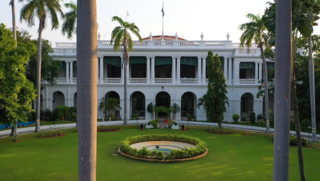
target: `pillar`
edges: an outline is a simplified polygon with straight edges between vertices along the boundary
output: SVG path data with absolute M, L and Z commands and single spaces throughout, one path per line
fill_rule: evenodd
M 259 63 L 259 79 L 262 79 L 262 63 Z
M 98 57 L 100 58 L 100 83 L 103 83 L 103 56 Z
M 176 60 L 175 62 L 176 57 L 174 55 L 172 58 L 172 84 L 175 84 L 176 75 L 175 77 L 176 71 Z
M 201 84 L 201 58 L 203 58 L 199 56 L 198 59 L 198 64 L 197 68 L 198 68 L 197 76 L 198 80 L 198 84 Z
M 70 83 L 73 83 L 73 61 L 71 61 L 70 64 Z
M 153 55 L 151 58 L 151 84 L 154 84 L 155 83 L 155 79 L 154 81 L 155 77 L 155 58 Z
M 121 82 L 123 85 L 124 81 L 124 66 L 123 68 L 124 65 L 123 60 L 124 62 L 123 56 L 119 57 L 121 58 L 121 66 L 122 64 L 121 69 Z
M 224 57 L 224 75 L 227 83 L 227 57 Z
M 258 79 L 259 81 L 258 74 L 258 65 L 260 64 L 256 63 L 255 64 L 255 84 L 258 84 Z
M 147 69 L 146 72 L 147 70 L 146 77 L 146 83 L 149 84 L 151 79 L 150 76 L 150 56 L 147 56 L 146 59 L 146 65 Z
M 70 62 L 66 61 L 66 83 L 69 83 L 69 63 Z
M 233 58 L 229 57 L 229 65 L 228 63 L 229 67 L 229 72 L 228 81 L 231 86 L 232 82 L 232 59 Z
M 181 59 L 180 55 L 178 58 L 177 56 L 177 79 L 176 84 L 180 84 L 180 57 Z
M 202 63 L 202 84 L 206 84 L 206 58 L 205 57 L 201 57 L 203 58 Z

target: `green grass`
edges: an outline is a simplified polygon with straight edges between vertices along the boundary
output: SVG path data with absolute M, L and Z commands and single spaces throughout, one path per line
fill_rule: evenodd
M 243 135 L 243 132 L 238 131 L 234 134 L 224 135 L 213 134 L 205 132 L 206 127 L 191 127 L 190 131 L 183 132 L 178 130 L 172 130 L 154 129 L 141 131 L 133 128 L 136 126 L 121 126 L 121 130 L 114 132 L 98 132 L 97 153 L 97 181 L 114 180 L 118 181 L 127 180 L 140 180 L 171 181 L 182 180 L 186 181 L 211 180 L 247 180 L 268 181 L 272 180 L 273 174 L 273 144 L 270 140 L 271 135 L 267 135 L 260 133 L 251 133 L 247 136 Z M 78 180 L 77 142 L 77 133 L 75 129 L 63 130 L 67 135 L 63 137 L 51 138 L 35 138 L 36 135 L 41 135 L 41 133 L 35 133 L 18 136 L 19 142 L 17 143 L 12 142 L 12 138 L 4 138 L 0 139 L 0 180 L 13 181 L 19 180 L 28 181 L 57 181 L 55 180 L 64 181 Z M 149 133 L 175 133 L 188 135 L 202 139 L 208 146 L 209 152 L 206 157 L 193 161 L 174 163 L 152 163 L 134 160 L 120 156 L 113 156 L 119 146 L 121 140 L 129 136 Z M 306 178 L 308 180 L 318 180 L 320 165 L 317 160 L 320 156 L 320 144 L 313 142 L 314 148 L 303 148 Z M 299 176 L 297 152 L 297 147 L 290 147 L 290 181 L 299 181 Z

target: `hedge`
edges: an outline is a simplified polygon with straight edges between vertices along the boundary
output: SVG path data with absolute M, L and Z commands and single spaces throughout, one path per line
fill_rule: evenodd
M 192 137 L 184 135 L 172 134 L 149 134 L 147 135 L 141 135 L 129 137 L 122 141 L 121 146 L 121 151 L 127 154 L 132 156 L 136 156 L 144 158 L 154 158 L 162 160 L 167 159 L 167 160 L 172 159 L 177 159 L 194 157 L 202 154 L 206 152 L 207 147 L 205 142 L 197 138 Z M 191 144 L 196 145 L 196 148 L 188 148 L 186 147 L 182 150 L 177 150 L 173 149 L 166 155 L 165 156 L 164 151 L 159 151 L 157 150 L 151 151 L 144 147 L 142 149 L 138 150 L 135 148 L 133 148 L 129 145 L 140 142 L 144 142 L 145 141 L 171 141 L 186 142 Z

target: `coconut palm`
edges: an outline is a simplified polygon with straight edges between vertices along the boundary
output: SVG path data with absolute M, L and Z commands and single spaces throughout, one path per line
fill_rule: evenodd
M 77 78 L 77 98 L 78 96 L 77 109 L 78 135 L 78 158 L 79 180 L 96 181 L 96 161 L 97 139 L 97 72 L 96 74 L 97 68 L 97 21 L 96 0 L 78 0 L 77 7 L 78 5 L 77 12 L 78 16 L 77 21 L 77 63 L 78 69 Z
M 75 3 L 71 2 L 70 3 L 66 3 L 64 4 L 66 8 L 69 8 L 70 10 L 69 12 L 65 13 L 63 17 L 62 32 L 63 35 L 67 35 L 68 38 L 71 39 L 73 34 L 76 32 L 76 28 L 77 12 L 77 5 Z
M 263 47 L 265 43 L 264 38 L 266 34 L 266 28 L 263 21 L 259 15 L 256 15 L 249 13 L 246 16 L 250 21 L 246 23 L 240 25 L 239 28 L 240 30 L 244 31 L 240 38 L 240 46 L 243 47 L 245 46 L 249 49 L 251 47 L 253 40 L 258 46 L 259 49 L 260 47 L 261 56 L 263 63 L 263 76 L 264 88 L 264 92 L 266 121 L 266 132 L 270 134 L 269 113 L 269 104 L 268 87 L 267 66 L 264 54 L 264 50 Z
M 114 50 L 116 51 L 120 50 L 120 47 L 123 46 L 123 57 L 124 77 L 124 112 L 125 116 L 124 119 L 124 125 L 128 124 L 127 123 L 128 118 L 127 113 L 127 66 L 129 61 L 129 57 L 128 52 L 133 50 L 133 42 L 131 37 L 130 32 L 137 36 L 140 42 L 142 42 L 142 39 L 139 33 L 139 29 L 134 23 L 130 23 L 126 21 L 123 21 L 120 17 L 116 16 L 114 16 L 113 18 L 112 16 L 112 21 L 116 21 L 121 25 L 114 28 L 111 35 L 111 40 L 110 44 L 114 44 Z
M 35 18 L 39 19 L 38 35 L 37 54 L 37 91 L 36 114 L 36 125 L 35 132 L 41 131 L 40 130 L 40 111 L 41 89 L 41 61 L 42 33 L 43 31 L 46 27 L 46 23 L 49 17 L 52 25 L 51 29 L 57 29 L 59 26 L 59 22 L 57 13 L 60 13 L 61 16 L 63 16 L 63 11 L 62 13 L 61 7 L 59 3 L 59 0 L 26 0 L 28 3 L 21 9 L 20 20 L 21 21 L 25 20 L 27 23 L 29 27 L 34 26 L 35 22 Z

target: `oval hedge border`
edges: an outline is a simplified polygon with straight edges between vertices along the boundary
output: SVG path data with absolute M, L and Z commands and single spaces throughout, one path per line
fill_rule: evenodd
M 124 156 L 135 159 L 139 160 L 155 162 L 168 162 L 187 161 L 201 158 L 207 155 L 208 149 L 205 142 L 197 138 L 184 135 L 172 134 L 147 134 L 149 135 L 144 135 L 132 136 L 127 138 L 121 142 L 121 146 L 119 148 L 119 153 Z M 196 148 L 188 148 L 186 147 L 182 150 L 178 150 L 172 149 L 166 156 L 163 151 L 156 151 L 158 150 L 151 151 L 144 147 L 138 151 L 136 148 L 133 148 L 129 145 L 140 142 L 144 142 L 146 141 L 174 141 L 187 143 L 192 144 L 196 146 Z

